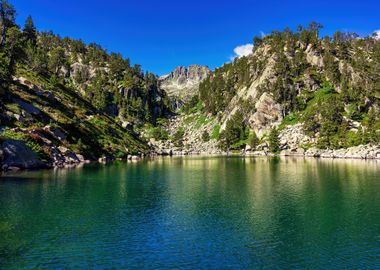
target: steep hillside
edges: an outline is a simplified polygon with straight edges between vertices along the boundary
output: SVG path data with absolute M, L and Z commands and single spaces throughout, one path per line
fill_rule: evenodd
M 227 64 L 211 73 L 199 86 L 199 94 L 187 104 L 178 124 L 184 131 L 184 141 L 198 141 L 189 145 L 187 149 L 193 149 L 192 145 L 198 145 L 202 148 L 210 144 L 209 139 L 222 150 L 261 150 L 275 152 L 288 149 L 298 154 L 309 149 L 337 149 L 353 147 L 366 144 L 373 145 L 380 157 L 378 146 L 380 139 L 380 41 L 374 37 L 359 38 L 355 33 L 337 33 L 332 37 L 319 37 L 320 25 L 313 23 L 307 28 L 299 27 L 295 33 L 288 29 L 282 32 L 274 31 L 265 38 L 254 38 L 254 49 L 251 55 L 235 59 L 232 63 Z M 198 127 L 204 132 L 194 132 L 194 125 L 188 120 L 191 116 L 197 121 L 203 118 L 208 120 Z M 207 144 L 198 144 L 206 140 Z
M 129 60 L 118 54 L 107 52 L 97 44 L 85 44 L 81 41 L 68 38 L 62 38 L 50 32 L 38 32 L 30 16 L 22 30 L 15 22 L 15 10 L 8 2 L 2 1 L 0 14 L 1 18 L 0 67 L 0 155 L 1 169 L 7 170 L 57 165 L 61 166 L 89 159 L 93 160 L 102 157 L 126 157 L 149 152 L 146 142 L 140 139 L 135 130 L 147 123 L 154 125 L 158 118 L 167 116 L 170 112 L 170 102 L 164 91 L 160 89 L 157 76 L 142 71 L 139 65 L 131 65 Z

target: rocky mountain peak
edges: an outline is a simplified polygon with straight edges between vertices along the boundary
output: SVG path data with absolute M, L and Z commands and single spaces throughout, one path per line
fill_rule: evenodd
M 171 81 L 175 80 L 179 84 L 186 84 L 188 80 L 189 81 L 195 81 L 199 82 L 206 78 L 209 73 L 210 73 L 210 69 L 206 66 L 196 65 L 191 65 L 188 67 L 180 66 L 178 67 L 168 75 L 161 77 L 161 78 L 163 82 L 167 81 Z
M 161 84 L 161 88 L 167 92 L 169 96 L 183 99 L 187 99 L 197 93 L 200 83 L 209 75 L 211 71 L 207 66 L 195 65 L 191 65 L 187 67 L 180 66 L 167 75 L 160 77 Z

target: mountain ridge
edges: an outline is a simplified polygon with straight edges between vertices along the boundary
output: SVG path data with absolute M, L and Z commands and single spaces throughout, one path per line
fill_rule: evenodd
M 166 76 L 159 77 L 151 73 L 144 73 L 139 65 L 131 65 L 129 60 L 116 53 L 109 53 L 96 43 L 85 44 L 80 40 L 59 37 L 51 32 L 38 32 L 29 16 L 22 30 L 15 22 L 13 6 L 7 5 L 7 16 L 1 19 L 7 23 L 0 25 L 3 34 L 0 45 L 0 170 L 30 169 L 40 166 L 41 162 L 47 167 L 77 164 L 86 160 L 135 159 L 145 155 L 207 153 L 222 154 L 232 152 L 246 154 L 294 153 L 298 155 L 380 158 L 380 41 L 375 37 L 358 38 L 357 34 L 337 32 L 331 37 L 319 37 L 320 24 L 312 23 L 306 28 L 300 27 L 294 32 L 289 29 L 274 32 L 262 38 L 255 37 L 252 54 L 238 58 L 212 71 L 207 66 L 193 65 L 186 67 L 178 67 Z M 25 155 L 34 160 L 24 160 Z
M 194 64 L 187 67 L 181 66 L 176 67 L 173 71 L 166 75 L 160 77 L 159 79 L 161 83 L 161 88 L 167 92 L 169 96 L 179 98 L 186 100 L 197 94 L 198 87 L 201 82 L 208 76 L 211 71 L 207 66 L 203 66 Z

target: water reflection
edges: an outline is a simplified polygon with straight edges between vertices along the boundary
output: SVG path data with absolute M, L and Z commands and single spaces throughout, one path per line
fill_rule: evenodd
M 378 206 L 380 202 L 380 163 L 376 161 L 346 160 L 325 160 L 292 158 L 190 157 L 184 158 L 161 158 L 135 163 L 120 162 L 104 165 L 86 165 L 81 168 L 23 173 L 4 177 L 0 183 L 0 230 L 5 223 L 2 235 L 17 243 L 13 248 L 8 245 L 0 245 L 0 256 L 4 258 L 0 264 L 10 268 L 116 267 L 183 268 L 312 268 L 316 269 L 373 268 L 379 265 L 380 215 Z

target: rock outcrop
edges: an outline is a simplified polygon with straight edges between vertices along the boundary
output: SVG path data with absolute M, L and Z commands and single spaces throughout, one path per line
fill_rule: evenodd
M 161 84 L 161 88 L 165 90 L 169 96 L 174 100 L 177 107 L 182 105 L 184 100 L 186 101 L 196 94 L 199 88 L 199 85 L 211 72 L 209 68 L 205 66 L 196 65 L 192 65 L 188 67 L 178 67 L 171 73 L 160 78 Z
M 1 144 L 2 160 L 1 162 L 2 166 L 1 170 L 8 171 L 14 171 L 22 169 L 36 169 L 41 168 L 48 167 L 47 163 L 44 162 L 39 159 L 36 153 L 35 153 L 26 145 L 24 141 L 16 140 L 6 140 Z
M 281 123 L 282 119 L 282 109 L 281 105 L 276 103 L 271 95 L 267 93 L 263 93 L 255 105 L 256 111 L 249 120 L 250 124 L 254 129 L 257 135 L 261 136 L 266 133 L 274 126 L 276 126 Z

